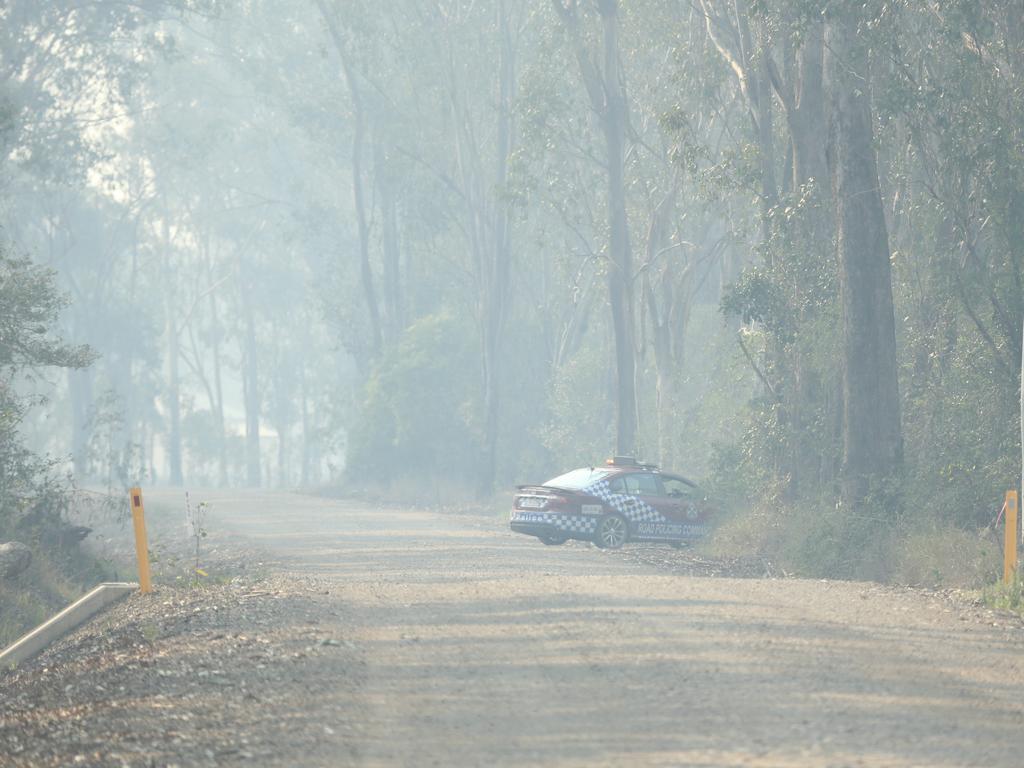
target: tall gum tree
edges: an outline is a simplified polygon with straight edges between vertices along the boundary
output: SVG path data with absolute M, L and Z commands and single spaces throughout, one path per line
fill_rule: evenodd
M 481 473 L 479 492 L 484 498 L 493 492 L 496 472 L 501 401 L 501 371 L 503 331 L 509 296 L 512 254 L 511 243 L 511 227 L 507 202 L 499 199 L 493 202 L 491 217 L 493 234 L 489 249 L 490 258 L 484 260 L 484 274 L 481 283 L 484 314 L 482 366 L 484 390 L 484 463 Z M 512 118 L 512 102 L 515 90 L 515 59 L 508 12 L 504 0 L 499 0 L 497 12 L 499 43 L 497 137 L 494 174 L 499 196 L 504 193 L 508 181 L 509 161 L 514 145 L 514 126 Z
M 348 88 L 352 105 L 353 133 L 351 153 L 351 165 L 353 193 L 360 247 L 360 276 L 370 324 L 370 357 L 375 358 L 380 354 L 383 343 L 379 303 L 370 261 L 370 229 L 368 220 L 364 176 L 362 164 L 365 147 L 367 112 L 359 80 L 356 75 L 352 58 L 342 30 L 325 0 L 316 0 L 317 7 L 324 21 L 335 49 L 340 59 L 342 72 Z
M 799 225 L 791 236 L 798 238 L 795 247 L 809 252 L 828 275 L 833 271 L 834 222 L 829 198 L 826 147 L 828 133 L 825 97 L 824 46 L 825 24 L 820 14 L 812 11 L 797 15 L 796 11 L 783 17 L 786 26 L 801 29 L 798 42 L 794 42 L 792 33 L 787 34 L 782 44 L 782 70 L 781 74 L 771 54 L 765 53 L 766 70 L 783 108 L 789 139 L 783 191 L 791 190 L 798 205 Z M 821 410 L 831 412 L 839 409 L 829 406 L 828 394 L 839 385 L 831 383 L 829 375 L 807 358 L 806 351 L 795 351 L 791 364 L 794 380 L 790 418 L 796 437 L 788 466 L 790 493 L 796 495 L 804 485 L 830 482 L 833 476 L 834 454 L 830 451 L 823 452 L 808 437 L 808 428 Z M 815 302 L 799 291 L 805 300 L 797 300 L 794 310 L 801 323 L 806 322 Z M 826 419 L 829 424 L 839 423 L 830 413 Z
M 503 394 L 502 389 L 505 327 L 511 291 L 512 225 L 507 194 L 510 160 L 516 144 L 515 122 L 512 106 L 516 90 L 516 36 L 509 4 L 499 0 L 491 16 L 485 45 L 496 53 L 494 76 L 483 81 L 495 89 L 484 91 L 484 100 L 474 92 L 479 86 L 461 60 L 468 50 L 459 41 L 477 19 L 457 3 L 440 9 L 435 18 L 441 27 L 439 57 L 444 62 L 445 86 L 452 129 L 453 171 L 451 182 L 458 192 L 476 291 L 476 312 L 480 330 L 483 440 L 476 491 L 483 499 L 492 493 L 495 484 Z M 493 135 L 493 142 L 483 138 Z
M 824 21 L 820 9 L 789 2 L 770 6 L 729 0 L 699 0 L 708 36 L 735 76 L 752 128 L 750 135 L 758 146 L 762 264 L 757 268 L 782 301 L 773 309 L 763 302 L 764 294 L 751 288 L 752 282 L 740 287 L 757 310 L 751 316 L 768 314 L 764 365 L 757 364 L 740 335 L 739 342 L 777 406 L 770 416 L 786 439 L 776 441 L 772 463 L 776 477 L 784 483 L 787 496 L 795 499 L 803 488 L 830 484 L 834 476 L 839 438 L 839 378 L 823 368 L 806 342 L 808 334 L 792 334 L 794 328 L 806 331 L 832 300 L 834 231 L 826 160 L 827 120 L 824 87 Z M 772 104 L 776 98 L 781 108 L 785 128 L 776 135 Z M 778 138 L 786 158 L 780 167 L 775 147 Z
M 885 480 L 901 468 L 903 454 L 889 241 L 879 186 L 870 97 L 870 52 L 863 35 L 864 7 L 848 2 L 834 9 L 830 16 L 827 43 L 829 55 L 832 182 L 835 202 L 842 318 L 843 446 L 842 481 L 844 502 L 855 509 Z
M 618 0 L 596 0 L 596 6 L 602 25 L 602 67 L 598 66 L 587 47 L 580 26 L 580 14 L 577 0 L 552 0 L 553 7 L 568 34 L 592 110 L 597 115 L 605 141 L 607 174 L 608 286 L 615 346 L 617 419 L 616 428 L 616 452 L 623 454 L 634 454 L 638 447 L 638 412 L 635 382 L 636 366 L 633 267 L 626 203 L 625 172 L 625 151 L 628 103 L 620 69 Z

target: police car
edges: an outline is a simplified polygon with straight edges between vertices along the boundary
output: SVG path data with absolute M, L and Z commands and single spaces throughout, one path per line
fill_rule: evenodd
M 630 457 L 617 457 L 608 460 L 604 466 L 576 469 L 536 486 L 519 486 L 510 517 L 511 531 L 538 537 L 544 544 L 557 545 L 571 539 L 591 541 L 601 548 L 615 549 L 630 541 L 660 541 L 678 545 L 705 537 L 708 531 L 710 508 L 704 495 L 693 482 L 681 476 L 662 472 L 654 465 L 641 463 Z

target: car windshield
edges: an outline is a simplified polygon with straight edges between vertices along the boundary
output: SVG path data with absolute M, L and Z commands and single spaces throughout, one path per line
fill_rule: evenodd
M 549 486 L 572 490 L 577 490 L 585 487 L 606 477 L 611 474 L 608 470 L 592 468 L 581 468 L 556 477 L 544 483 L 545 486 Z

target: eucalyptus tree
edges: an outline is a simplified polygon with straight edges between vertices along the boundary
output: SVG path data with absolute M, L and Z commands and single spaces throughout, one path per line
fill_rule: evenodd
M 496 469 L 504 371 L 504 327 L 507 317 L 513 256 L 511 199 L 507 194 L 510 161 L 516 145 L 516 131 L 512 105 L 516 95 L 516 58 L 522 37 L 523 11 L 513 12 L 510 5 L 502 0 L 487 14 L 457 1 L 439 7 L 434 19 L 439 26 L 444 47 L 438 52 L 446 63 L 446 88 L 451 113 L 452 143 L 455 161 L 452 172 L 465 212 L 465 228 L 477 289 L 477 317 L 480 333 L 483 427 L 483 448 L 477 492 L 486 497 L 493 492 Z M 477 50 L 470 46 L 481 27 L 487 34 L 485 45 Z M 495 60 L 493 71 L 480 78 L 479 60 Z
M 829 32 L 833 183 L 836 204 L 843 347 L 843 480 L 845 501 L 856 509 L 874 492 L 879 492 L 878 484 L 901 470 L 903 451 L 889 241 L 879 185 L 870 93 L 872 79 L 866 27 L 871 20 L 859 4 L 847 3 L 830 9 Z
M 91 335 L 117 345 L 103 327 L 125 306 L 113 299 L 119 257 L 130 237 L 131 201 L 112 201 L 101 188 L 111 165 L 102 148 L 104 134 L 123 122 L 125 103 L 121 87 L 139 77 L 158 46 L 139 45 L 137 35 L 158 16 L 177 13 L 177 4 L 167 2 L 78 5 L 43 1 L 6 3 L 0 11 L 0 88 L 5 99 L 0 140 L 4 163 L 1 207 L 10 234 L 22 246 L 60 268 L 62 285 L 72 291 L 77 304 L 64 318 L 66 331 L 80 341 Z M 93 371 L 69 372 L 73 456 L 77 469 L 85 473 L 89 423 L 94 417 Z M 103 313 L 89 312 L 92 305 L 109 309 Z M 115 376 L 108 376 L 108 387 L 114 387 Z
M 1010 416 L 1019 406 L 1019 326 L 1024 315 L 1021 304 L 1022 226 L 1021 188 L 1024 178 L 1021 148 L 1024 144 L 1024 50 L 1021 43 L 1021 6 L 1017 3 L 995 0 L 983 3 L 953 3 L 938 9 L 915 2 L 898 3 L 873 34 L 887 55 L 875 64 L 873 86 L 878 115 L 880 172 L 892 243 L 907 469 L 916 482 L 929 489 L 936 515 L 965 525 L 987 523 L 980 499 L 1018 472 L 1019 424 Z
M 743 119 L 730 130 L 738 167 L 730 172 L 757 202 L 761 233 L 755 259 L 730 288 L 722 307 L 744 321 L 737 334 L 738 344 L 763 386 L 759 416 L 771 434 L 763 460 L 772 466 L 779 484 L 791 498 L 829 482 L 834 473 L 838 428 L 833 428 L 839 382 L 818 354 L 821 333 L 826 333 L 834 304 L 836 275 L 828 170 L 825 165 L 826 119 L 823 48 L 824 23 L 819 6 L 785 2 L 735 4 L 701 0 L 700 15 L 715 50 L 733 76 L 733 90 L 744 105 Z M 774 118 L 778 107 L 786 118 L 781 125 Z
M 364 87 L 356 73 L 349 42 L 345 38 L 333 8 L 329 8 L 326 0 L 316 0 L 317 6 L 329 32 L 349 94 L 353 123 L 351 157 L 351 169 L 353 196 L 360 248 L 360 275 L 370 323 L 370 352 L 373 357 L 380 353 L 382 345 L 382 335 L 379 303 L 370 261 L 370 239 L 363 167 L 365 148 L 366 123 L 368 119 L 363 92 Z
M 596 0 L 596 10 L 602 32 L 599 52 L 594 51 L 588 41 L 583 25 L 586 14 L 576 0 L 552 0 L 552 5 L 565 30 L 577 62 L 579 76 L 589 98 L 590 107 L 600 124 L 605 144 L 604 161 L 607 173 L 608 285 L 616 354 L 616 452 L 633 455 L 637 450 L 638 422 L 636 390 L 635 309 L 633 285 L 633 260 L 626 204 L 625 153 L 629 104 L 620 72 L 619 27 L 619 5 L 617 0 Z
M 512 285 L 512 198 L 508 193 L 510 164 L 516 150 L 516 61 L 525 44 L 529 5 L 485 7 L 461 2 L 404 4 L 392 9 L 361 7 L 343 17 L 326 1 L 317 4 L 347 89 L 347 104 L 338 111 L 351 119 L 353 194 L 359 236 L 364 293 L 368 300 L 371 330 L 382 323 L 384 345 L 393 344 L 426 307 L 412 306 L 412 255 L 420 251 L 427 260 L 418 283 L 432 271 L 431 283 L 450 277 L 429 303 L 431 311 L 455 303 L 470 308 L 479 340 L 479 380 L 471 419 L 479 422 L 481 448 L 475 480 L 481 495 L 492 492 L 498 462 L 504 380 L 504 339 Z M 366 201 L 368 189 L 380 202 L 379 249 Z M 376 286 L 382 285 L 384 320 L 375 320 Z M 430 228 L 423 230 L 420 210 L 440 212 Z M 398 173 L 415 183 L 397 183 Z M 400 264 L 404 257 L 407 273 L 403 279 Z M 372 163 L 364 163 L 369 151 L 372 144 Z
M 694 391 L 684 398 L 684 353 L 690 314 L 707 293 L 708 277 L 725 262 L 724 207 L 704 200 L 700 172 L 687 162 L 695 144 L 721 128 L 717 102 L 708 108 L 695 96 L 710 90 L 695 74 L 703 57 L 693 55 L 694 67 L 676 66 L 704 41 L 703 23 L 694 32 L 685 12 L 673 3 L 651 2 L 623 9 L 618 18 L 619 79 L 630 88 L 629 108 L 624 127 L 623 174 L 627 182 L 623 200 L 628 231 L 637 232 L 635 265 L 625 282 L 634 297 L 634 398 L 639 416 L 636 449 L 669 465 L 697 439 L 681 425 L 700 404 Z M 586 460 L 615 446 L 617 366 L 611 319 L 609 293 L 596 290 L 598 277 L 610 280 L 616 271 L 608 256 L 608 178 L 601 120 L 594 120 L 589 91 L 562 73 L 580 71 L 579 49 L 566 43 L 567 35 L 559 12 L 549 5 L 546 23 L 548 37 L 524 70 L 521 106 L 524 141 L 516 178 L 517 190 L 528 210 L 529 239 L 548 246 L 536 268 L 543 277 L 533 295 L 551 297 L 544 308 L 544 337 L 551 366 L 550 424 L 545 428 L 552 448 Z M 592 47 L 599 28 L 592 24 L 579 27 L 584 43 Z M 601 17 L 586 3 L 575 8 L 578 21 Z
M 261 442 L 261 420 L 271 385 L 298 399 L 298 392 L 274 381 L 279 375 L 299 380 L 299 372 L 289 365 L 271 369 L 259 361 L 276 354 L 266 329 L 281 325 L 281 316 L 297 323 L 300 316 L 283 308 L 283 298 L 302 305 L 310 299 L 275 291 L 284 284 L 275 268 L 283 261 L 293 264 L 288 273 L 303 282 L 314 262 L 295 243 L 306 243 L 294 216 L 307 200 L 291 193 L 297 186 L 296 171 L 299 137 L 269 92 L 256 86 L 254 79 L 240 77 L 233 44 L 258 43 L 263 39 L 244 23 L 228 35 L 227 19 L 203 19 L 190 26 L 169 22 L 149 31 L 161 40 L 166 54 L 151 63 L 146 75 L 127 92 L 133 116 L 128 129 L 108 138 L 104 148 L 119 159 L 111 179 L 112 195 L 124 197 L 132 182 L 128 171 L 134 158 L 141 167 L 142 189 L 132 262 L 144 277 L 134 293 L 162 296 L 163 302 L 154 312 L 164 329 L 161 345 L 167 362 L 161 402 L 167 422 L 163 430 L 171 482 L 187 478 L 190 461 L 183 448 L 198 445 L 189 427 L 209 422 L 219 482 L 227 482 L 231 473 L 228 444 L 234 440 L 226 420 L 240 398 L 227 385 L 240 382 L 245 438 L 245 481 L 259 485 L 264 469 Z M 279 405 L 273 409 L 280 443 L 285 443 L 297 411 Z M 242 152 L 260 162 L 240 162 Z M 196 397 L 205 399 L 207 407 L 198 406 Z
M 123 106 L 116 84 L 129 81 L 138 75 L 142 58 L 148 54 L 135 45 L 137 32 L 155 19 L 179 6 L 171 0 L 155 0 L 131 4 L 109 3 L 72 4 L 48 0 L 12 0 L 0 7 L 0 88 L 5 101 L 0 117 L 0 133 L 5 142 L 5 160 L 23 167 L 30 167 L 35 175 L 85 173 L 95 156 L 83 126 L 85 122 L 104 124 Z
M 8 243 L 0 243 L 0 528 L 5 528 L 26 511 L 41 508 L 40 498 L 52 481 L 52 463 L 38 457 L 26 449 L 19 430 L 29 408 L 34 405 L 33 399 L 19 395 L 15 387 L 19 379 L 39 375 L 47 368 L 81 368 L 90 364 L 96 357 L 89 348 L 64 342 L 56 333 L 57 319 L 67 300 L 59 291 L 53 271 L 36 265 L 26 258 L 10 255 Z M 59 514 L 59 510 L 43 508 L 44 515 Z
M 729 269 L 730 238 L 725 234 L 734 228 L 724 207 L 709 203 L 685 158 L 695 140 L 710 142 L 721 129 L 722 100 L 709 83 L 706 60 L 714 60 L 704 25 L 699 23 L 696 8 L 656 0 L 628 8 L 623 14 L 621 43 L 623 78 L 630 86 L 627 168 L 632 179 L 628 210 L 636 236 L 638 265 L 633 277 L 638 296 L 638 398 L 643 425 L 642 442 L 663 466 L 672 467 L 679 458 L 700 455 L 700 437 L 685 426 L 701 407 L 701 388 L 686 385 L 702 378 L 697 355 L 690 361 L 688 351 L 693 339 L 692 319 L 703 311 L 716 312 L 721 295 L 721 269 Z

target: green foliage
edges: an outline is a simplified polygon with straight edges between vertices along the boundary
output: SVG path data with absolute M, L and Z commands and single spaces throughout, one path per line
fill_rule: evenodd
M 765 218 L 768 239 L 760 245 L 759 258 L 725 294 L 721 308 L 751 326 L 743 339 L 766 384 L 748 406 L 748 426 L 740 442 L 720 449 L 714 480 L 737 493 L 765 500 L 772 511 L 768 549 L 799 572 L 833 575 L 868 574 L 923 582 L 954 578 L 977 581 L 985 557 L 978 552 L 929 576 L 928 560 L 950 561 L 954 541 L 967 553 L 972 532 L 989 523 L 1004 489 L 1017 485 L 1020 467 L 1018 406 L 1021 320 L 1024 303 L 1021 287 L 1024 155 L 1021 131 L 1021 81 L 1008 57 L 1021 55 L 1007 4 L 954 2 L 939 15 L 910 0 L 895 4 L 869 4 L 864 42 L 893 52 L 893 67 L 873 81 L 885 205 L 891 206 L 891 237 L 906 462 L 902 494 L 879 501 L 875 512 L 886 524 L 875 527 L 870 514 L 853 517 L 830 508 L 841 450 L 841 396 L 836 356 L 839 322 L 833 243 L 821 237 L 829 220 L 827 190 L 808 188 L 782 194 Z M 799 47 L 811 4 L 755 3 L 754 10 L 759 28 L 774 45 L 784 36 Z M 715 185 L 726 194 L 738 186 L 724 176 Z M 875 536 L 875 555 L 864 554 L 864 544 Z M 844 554 L 843 542 L 860 555 L 855 561 Z M 740 179 L 747 164 L 732 162 Z M 926 498 L 926 514 L 913 505 Z
M 710 546 L 712 552 L 719 553 L 757 555 L 782 573 L 804 577 L 885 580 L 892 578 L 897 564 L 894 548 L 898 539 L 898 527 L 888 506 L 868 505 L 854 514 L 840 506 L 834 496 L 788 501 L 779 497 L 747 497 L 755 499 L 735 506 L 718 529 Z
M 465 327 L 450 314 L 444 312 L 419 319 L 406 329 L 399 340 L 375 364 L 366 386 L 365 402 L 350 436 L 346 474 L 347 484 L 357 487 L 373 484 L 389 485 L 398 479 L 411 478 L 427 483 L 440 479 L 471 482 L 477 466 L 479 438 L 474 398 L 478 373 Z
M 115 489 L 126 490 L 134 484 L 139 483 L 146 474 L 142 462 L 142 446 L 126 440 L 123 404 L 115 391 L 111 389 L 97 397 L 90 411 L 87 426 L 89 438 L 79 459 L 79 466 L 84 467 L 97 478 L 103 478 L 108 493 Z
M 868 501 L 855 511 L 843 508 L 833 497 L 824 497 L 817 501 L 802 501 L 793 505 L 783 522 L 781 558 L 796 574 L 817 577 L 877 580 L 884 581 L 892 578 L 895 562 L 892 549 L 896 530 L 891 504 Z
M 45 366 L 80 368 L 91 363 L 96 357 L 87 347 L 69 345 L 54 337 L 52 330 L 60 312 L 67 304 L 66 298 L 56 289 L 56 273 L 52 270 L 41 267 L 25 258 L 11 256 L 5 249 L 0 248 L 0 377 L 9 383 L 12 376 L 25 370 Z
M 1002 610 L 1008 610 L 1024 615 L 1024 576 L 1016 574 L 1010 584 L 1006 584 L 1001 581 L 988 585 L 982 592 L 983 600 L 989 607 Z
M 95 355 L 86 347 L 65 344 L 53 332 L 59 313 L 67 302 L 55 285 L 55 274 L 23 258 L 11 257 L 0 243 L 0 542 L 17 539 L 33 550 L 33 565 L 13 583 L 0 584 L 0 646 L 4 645 L 80 594 L 82 586 L 101 580 L 107 574 L 100 564 L 77 550 L 78 538 L 68 535 L 67 511 L 71 500 L 70 483 L 57 473 L 57 461 L 34 454 L 24 446 L 19 430 L 30 409 L 39 404 L 39 399 L 18 395 L 18 382 L 40 374 L 45 367 L 79 368 L 91 362 Z
M 24 447 L 18 431 L 28 409 L 39 400 L 17 394 L 18 377 L 36 375 L 41 368 L 51 366 L 75 368 L 87 365 L 94 357 L 88 348 L 67 345 L 55 337 L 52 328 L 65 301 L 54 285 L 54 272 L 34 265 L 26 259 L 11 257 L 0 243 L 0 533 L 8 532 L 11 526 L 29 521 L 37 531 L 60 519 L 66 500 L 63 483 L 54 477 L 54 462 L 37 456 Z
M 14 581 L 0 582 L 0 647 L 6 646 L 81 596 L 84 589 L 112 579 L 112 571 L 102 563 L 76 549 L 56 549 L 52 547 L 35 547 L 31 566 Z
M 929 342 L 916 336 L 916 328 L 908 331 L 911 344 L 919 350 L 904 378 L 909 381 L 904 401 L 904 423 L 909 482 L 914 496 L 927 499 L 938 518 L 952 525 L 974 528 L 988 524 L 994 516 L 1005 490 L 1016 486 L 1019 475 L 1019 426 L 1015 399 L 1008 396 L 997 372 L 984 364 L 985 356 L 979 339 L 965 329 L 955 347 L 935 356 L 922 352 Z
M 612 375 L 608 350 L 592 347 L 584 350 L 558 370 L 551 385 L 548 403 L 549 419 L 541 431 L 541 441 L 555 461 L 552 472 L 560 472 L 573 467 L 590 465 L 614 451 L 614 404 L 609 395 L 606 379 Z
M 948 586 L 964 586 L 975 587 L 991 582 L 1001 568 L 1001 548 L 989 528 L 976 531 L 954 527 L 933 518 L 926 508 L 918 510 L 913 526 L 908 525 L 898 540 L 893 557 L 895 565 L 893 580 L 901 583 L 933 587 Z
M 795 332 L 793 326 L 796 319 L 787 305 L 783 290 L 765 267 L 758 265 L 745 270 L 738 281 L 727 289 L 723 297 L 721 306 L 724 314 L 741 317 L 744 324 L 757 323 L 782 342 L 791 342 Z

